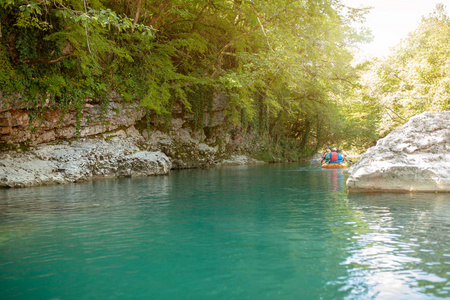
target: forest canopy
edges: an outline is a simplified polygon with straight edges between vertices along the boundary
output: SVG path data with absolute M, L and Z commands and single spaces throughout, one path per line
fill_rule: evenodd
M 59 109 L 80 111 L 86 101 L 108 101 L 108 95 L 113 91 L 123 96 L 123 101 L 136 102 L 157 114 L 170 114 L 175 100 L 192 110 L 205 104 L 205 97 L 211 89 L 226 93 L 230 102 L 229 121 L 238 126 L 249 127 L 259 131 L 269 145 L 292 146 L 306 154 L 331 144 L 349 149 L 362 149 L 373 144 L 378 138 L 416 113 L 428 110 L 448 110 L 448 58 L 449 22 L 442 6 L 438 6 L 435 12 L 423 20 L 419 28 L 386 60 L 373 60 L 357 66 L 351 65 L 356 44 L 370 40 L 370 31 L 352 24 L 363 22 L 368 8 L 350 8 L 335 0 L 276 0 L 272 1 L 220 0 L 3 0 L 0 9 L 0 62 L 2 66 L 0 77 L 3 97 L 20 94 L 32 113 L 48 100 Z

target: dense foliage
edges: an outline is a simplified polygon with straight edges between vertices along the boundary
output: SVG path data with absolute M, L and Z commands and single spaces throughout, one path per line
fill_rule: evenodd
M 367 39 L 367 32 L 359 32 L 349 25 L 362 21 L 367 10 L 346 7 L 337 0 L 278 0 L 274 1 L 222 0 L 2 0 L 0 11 L 1 28 L 0 49 L 0 83 L 4 97 L 19 94 L 30 109 L 30 114 L 37 117 L 44 101 L 50 101 L 53 107 L 80 111 L 85 101 L 104 102 L 112 90 L 123 96 L 123 101 L 136 101 L 158 114 L 170 115 L 174 101 L 179 101 L 194 112 L 202 110 L 214 90 L 224 91 L 231 102 L 228 120 L 241 128 L 250 127 L 258 131 L 269 151 L 291 148 L 293 152 L 305 154 L 331 144 L 347 148 L 364 147 L 376 141 L 378 125 L 382 124 L 381 134 L 415 112 L 434 108 L 429 99 L 440 99 L 438 110 L 448 107 L 446 62 L 439 55 L 448 55 L 448 18 L 442 13 L 424 20 L 419 33 L 414 33 L 389 61 L 375 61 L 356 68 L 352 67 L 352 46 Z M 439 86 L 428 88 L 430 80 L 439 80 Z M 440 32 L 434 32 L 434 22 L 442 24 Z M 386 109 L 393 112 L 388 115 L 395 117 L 389 120 L 384 119 Z M 417 58 L 416 64 L 410 57 Z
M 359 84 L 347 100 L 351 105 L 356 106 L 351 113 L 361 119 L 370 133 L 376 134 L 375 138 L 385 135 L 397 127 L 403 124 L 412 116 L 427 111 L 442 111 L 450 109 L 450 47 L 450 19 L 446 14 L 443 5 L 437 5 L 435 11 L 427 17 L 423 17 L 418 28 L 412 32 L 398 45 L 392 49 L 390 55 L 383 59 L 374 59 L 361 66 Z

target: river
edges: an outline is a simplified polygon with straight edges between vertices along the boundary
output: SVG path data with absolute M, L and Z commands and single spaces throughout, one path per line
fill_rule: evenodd
M 174 171 L 168 176 L 100 180 L 86 183 L 0 190 L 0 299 L 293 299 L 450 299 L 450 200 L 448 194 L 388 194 L 348 195 L 345 186 L 346 173 L 342 170 L 323 170 L 303 164 L 274 164 L 258 166 L 246 166 Z

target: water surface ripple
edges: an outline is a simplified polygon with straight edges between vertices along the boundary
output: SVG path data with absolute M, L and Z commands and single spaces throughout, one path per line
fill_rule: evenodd
M 170 176 L 127 179 L 105 180 L 79 184 L 0 190 L 0 283 L 1 299 L 304 299 L 450 299 L 450 198 L 442 194 L 407 194 L 346 195 L 344 170 L 323 170 L 298 164 L 278 164 L 261 166 L 225 167 L 206 170 L 186 170 L 172 172 Z

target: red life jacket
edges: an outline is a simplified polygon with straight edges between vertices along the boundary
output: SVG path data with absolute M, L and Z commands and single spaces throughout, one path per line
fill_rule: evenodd
M 331 155 L 331 162 L 333 163 L 337 163 L 338 161 L 338 153 L 336 152 L 332 152 Z

